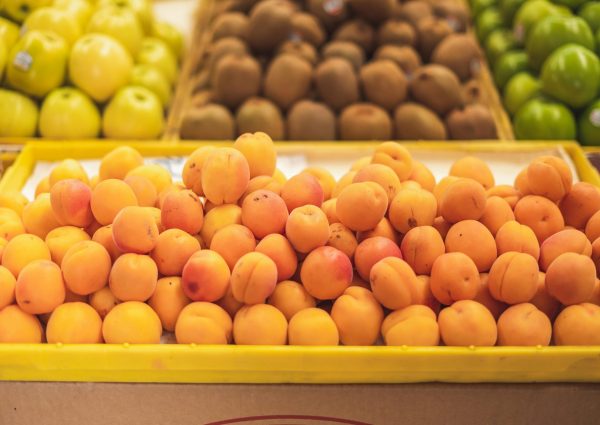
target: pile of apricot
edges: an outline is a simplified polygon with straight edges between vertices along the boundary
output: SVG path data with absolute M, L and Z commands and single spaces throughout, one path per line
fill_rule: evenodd
M 496 185 L 490 168 L 481 160 L 470 156 L 453 163 L 448 176 L 437 182 L 432 173 L 400 144 L 389 142 L 376 146 L 372 155 L 356 162 L 338 182 L 326 169 L 311 167 L 287 180 L 276 167 L 275 147 L 267 134 L 243 134 L 231 147 L 201 146 L 187 159 L 179 182 L 161 165 L 147 164 L 136 150 L 123 145 L 103 157 L 97 176 L 90 178 L 76 160 L 62 160 L 38 186 L 32 202 L 16 192 L 0 194 L 0 343 L 159 343 L 163 334 L 172 333 L 178 343 L 207 344 L 477 346 L 600 345 L 600 291 L 597 268 L 600 264 L 600 190 L 589 183 L 574 183 L 570 168 L 559 157 L 545 156 L 535 159 L 516 177 L 514 186 Z

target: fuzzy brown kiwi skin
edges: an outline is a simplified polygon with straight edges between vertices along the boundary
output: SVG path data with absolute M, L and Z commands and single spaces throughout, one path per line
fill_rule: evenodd
M 356 71 L 360 70 L 365 62 L 365 54 L 363 49 L 355 43 L 348 41 L 332 41 L 323 46 L 322 51 L 322 56 L 324 60 L 333 57 L 339 57 L 348 60 Z
M 326 41 L 326 33 L 323 27 L 317 18 L 310 14 L 302 12 L 297 12 L 292 15 L 292 26 L 293 36 L 297 37 L 301 40 L 309 43 L 316 48 L 320 47 Z
M 240 55 L 248 53 L 248 46 L 244 41 L 236 37 L 227 37 L 218 40 L 209 47 L 207 60 L 209 72 L 212 78 L 217 64 L 222 58 L 229 54 L 235 54 Z M 201 68 L 196 70 L 196 72 L 200 72 Z M 200 67 L 204 66 L 200 63 Z
M 379 61 L 371 62 L 362 67 L 359 75 L 362 91 L 366 100 L 375 104 L 387 110 L 392 110 L 406 98 L 408 89 L 408 83 L 403 71 L 392 60 L 377 60 Z
M 390 117 L 386 111 L 378 106 L 370 103 L 355 103 L 344 108 L 341 113 L 339 119 L 339 124 L 340 138 L 343 140 L 389 140 L 392 136 L 392 123 Z
M 289 140 L 336 140 L 336 117 L 334 113 L 328 106 L 323 103 L 309 100 L 301 100 L 293 105 L 288 112 L 286 124 L 287 130 L 287 136 Z
M 421 19 L 433 15 L 433 9 L 430 4 L 424 1 L 411 1 L 400 4 L 395 10 L 393 17 L 407 22 L 415 27 Z
M 332 40 L 350 41 L 355 43 L 361 47 L 367 54 L 371 53 L 375 46 L 375 32 L 372 26 L 360 19 L 355 19 L 346 22 L 339 27 L 332 36 Z
M 423 67 L 415 72 L 410 82 L 409 87 L 411 98 L 431 109 L 439 115 L 444 116 L 453 109 L 463 106 L 464 102 L 462 91 L 462 87 L 458 78 L 452 71 L 443 66 L 435 64 L 431 64 Z
M 480 104 L 472 104 L 462 108 L 458 108 L 449 113 L 446 119 L 446 125 L 451 138 L 455 139 L 466 140 L 497 139 L 497 131 L 493 117 L 488 108 Z
M 482 54 L 473 36 L 469 34 L 458 33 L 449 35 L 437 45 L 431 56 L 431 62 L 446 66 L 452 70 L 463 82 L 468 80 L 477 76 L 481 67 Z
M 248 34 L 249 20 L 247 16 L 240 12 L 228 12 L 216 17 L 211 26 L 212 30 L 212 40 L 215 41 L 227 37 L 236 37 L 247 41 Z
M 253 97 L 248 99 L 237 109 L 235 119 L 237 127 L 237 136 L 246 133 L 254 133 L 259 131 L 267 133 L 274 140 L 284 140 L 285 136 L 285 128 L 283 118 L 280 110 L 274 103 L 267 99 L 259 97 Z
M 395 4 L 395 0 L 348 0 L 350 7 L 355 13 L 359 17 L 375 25 L 379 24 L 392 16 Z
M 277 46 L 287 39 L 292 32 L 292 16 L 295 10 L 294 6 L 284 0 L 266 0 L 256 4 L 252 9 L 249 15 L 248 40 L 250 46 L 256 53 L 263 54 L 267 54 L 273 52 Z
M 338 111 L 350 104 L 358 101 L 360 97 L 358 79 L 352 66 L 347 60 L 340 58 L 334 57 L 325 60 L 319 64 L 315 72 L 315 83 L 318 95 L 326 104 L 334 110 Z
M 401 46 L 406 45 L 414 47 L 417 45 L 416 31 L 411 25 L 403 21 L 397 20 L 388 20 L 380 26 L 377 35 L 377 45 L 379 46 L 388 44 L 399 45 Z
M 432 53 L 438 44 L 446 37 L 453 33 L 453 31 L 447 21 L 431 16 L 430 17 L 426 17 L 420 20 L 417 25 L 417 29 L 418 49 L 424 62 L 429 62 Z
M 404 72 L 408 76 L 412 75 L 422 64 L 421 59 L 417 51 L 409 46 L 385 45 L 378 48 L 374 54 L 374 60 L 390 60 L 396 63 Z
M 339 25 L 347 20 L 349 15 L 348 6 L 346 2 L 338 2 L 334 4 L 328 0 L 307 0 L 306 4 L 306 8 L 309 13 L 315 16 L 328 31 L 332 31 Z M 336 9 L 331 9 L 332 4 L 336 5 Z
M 395 138 L 402 140 L 446 140 L 448 136 L 447 131 L 443 122 L 434 112 L 422 105 L 410 102 L 406 102 L 398 106 L 394 112 L 393 118 L 395 133 Z
M 225 106 L 209 103 L 208 104 L 192 108 L 184 115 L 180 130 L 180 138 L 188 140 L 232 140 L 235 136 L 235 124 L 234 119 L 230 111 Z
M 477 79 L 472 79 L 463 84 L 463 97 L 466 104 L 483 103 L 483 92 L 481 82 Z
M 447 20 L 454 31 L 461 32 L 466 31 L 471 18 L 468 8 L 465 5 L 453 0 L 444 0 L 442 1 L 434 2 L 432 6 L 434 15 Z
M 283 54 L 292 54 L 297 56 L 305 60 L 313 66 L 317 64 L 319 57 L 318 53 L 313 45 L 307 42 L 298 40 L 288 40 L 282 44 L 279 48 L 277 52 L 278 55 Z
M 311 65 L 303 59 L 295 55 L 283 53 L 272 60 L 267 70 L 264 81 L 264 95 L 271 100 L 281 108 L 285 110 L 297 101 L 307 96 L 310 89 L 313 75 L 313 70 Z
M 256 95 L 260 92 L 262 76 L 261 66 L 256 59 L 248 55 L 237 55 L 229 54 L 220 60 L 216 66 L 213 81 L 213 88 L 217 101 L 233 109 L 249 98 Z

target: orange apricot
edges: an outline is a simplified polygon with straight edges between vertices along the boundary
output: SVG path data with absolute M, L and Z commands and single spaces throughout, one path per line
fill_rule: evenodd
M 46 334 L 48 343 L 87 344 L 102 343 L 102 320 L 96 310 L 89 305 L 83 302 L 68 302 L 57 307 L 52 313 L 46 327 Z
M 337 249 L 347 255 L 349 259 L 353 259 L 355 251 L 358 245 L 358 241 L 353 232 L 341 223 L 334 223 L 329 226 L 330 232 L 329 241 L 328 239 L 327 245 Z
M 356 269 L 361 278 L 367 281 L 369 280 L 372 267 L 381 260 L 387 257 L 393 257 L 402 258 L 402 254 L 400 249 L 396 243 L 386 238 L 380 237 L 373 237 L 365 240 L 358 245 L 355 251 L 354 258 Z
M 428 307 L 421 305 L 412 305 L 393 312 L 386 317 L 382 324 L 381 331 L 386 345 L 391 346 L 438 346 L 440 337 L 439 328 L 435 312 Z
M 217 305 L 207 302 L 194 302 L 183 307 L 176 321 L 175 328 L 175 334 L 178 343 L 211 344 L 227 344 L 231 342 L 232 338 L 233 323 L 227 312 Z
M 584 233 L 574 229 L 565 229 L 554 234 L 545 239 L 540 248 L 540 256 L 539 260 L 541 269 L 545 271 L 558 256 L 566 252 L 573 252 L 591 257 L 592 251 L 592 246 Z
M 466 255 L 460 252 L 442 254 L 438 257 L 433 264 L 431 272 L 430 286 L 433 294 L 440 303 L 449 305 L 456 301 L 473 299 L 477 293 L 480 283 L 480 277 L 475 263 Z
M 578 304 L 587 301 L 590 297 L 593 291 L 596 280 L 596 268 L 591 258 L 585 255 L 569 252 L 557 256 L 547 269 L 546 274 L 545 282 L 548 293 L 559 301 L 564 305 L 569 305 Z
M 10 305 L 0 310 L 0 343 L 42 343 L 43 330 L 39 319 L 34 315 L 26 313 L 16 305 Z
M 400 247 L 403 259 L 408 263 L 417 274 L 429 275 L 436 259 L 445 253 L 445 247 L 444 242 L 436 229 L 430 226 L 419 226 L 408 231 L 403 239 Z
M 93 216 L 90 204 L 92 191 L 88 186 L 77 179 L 61 180 L 51 187 L 50 198 L 52 209 L 58 222 L 64 225 L 72 225 L 78 227 L 86 227 L 92 223 L 94 217 Z
M 172 184 L 172 176 L 168 170 L 159 164 L 149 164 L 145 165 L 141 165 L 131 170 L 126 174 L 125 178 L 132 176 L 141 176 L 147 178 L 155 187 L 157 194 L 160 194 L 161 192 Z
M 496 259 L 497 255 L 496 243 L 492 234 L 484 225 L 477 221 L 473 220 L 463 220 L 453 225 L 448 232 L 445 239 L 446 252 L 462 252 L 471 258 L 476 265 L 479 272 L 484 272 L 488 271 Z
M 114 179 L 124 179 L 128 172 L 144 164 L 144 160 L 141 154 L 133 148 L 128 146 L 120 146 L 107 153 L 101 160 L 99 168 L 99 180 Z
M 6 267 L 16 278 L 23 268 L 35 260 L 51 260 L 51 255 L 49 249 L 42 239 L 34 235 L 28 234 L 24 234 L 16 236 L 10 240 L 4 248 L 2 256 L 2 266 Z
M 315 249 L 307 256 L 302 265 L 300 273 L 302 283 L 309 294 L 314 297 L 321 300 L 334 299 L 340 296 L 351 284 L 353 275 L 352 265 L 348 256 L 338 249 L 328 246 L 324 246 Z
M 72 226 L 65 226 L 52 229 L 45 238 L 45 242 L 50 251 L 52 261 L 53 261 L 60 266 L 67 251 L 74 245 L 82 241 L 89 241 L 90 239 L 89 235 L 82 229 Z
M 370 291 L 364 288 L 357 286 L 353 286 L 346 289 L 341 296 L 335 300 L 331 312 L 331 316 L 338 329 L 341 343 L 345 345 L 355 345 L 364 346 L 373 345 L 379 336 L 384 316 L 382 308 Z
M 488 198 L 493 197 L 499 197 L 505 200 L 509 205 L 512 210 L 520 198 L 522 194 L 516 188 L 510 185 L 497 185 L 487 190 L 486 194 Z
M 287 177 L 285 175 L 281 170 L 276 168 L 272 176 L 280 185 L 282 185 L 287 181 Z
M 435 177 L 431 171 L 422 163 L 413 159 L 413 169 L 412 173 L 408 177 L 409 181 L 414 181 L 418 183 L 424 189 L 432 193 L 436 185 L 436 181 Z
M 151 307 L 142 302 L 134 301 L 129 301 L 117 305 L 107 314 L 103 321 L 102 332 L 105 342 L 109 344 L 121 344 L 125 343 L 134 344 L 159 344 L 162 333 L 162 327 L 160 319 Z
M 304 205 L 293 210 L 289 216 L 285 227 L 286 237 L 297 251 L 303 253 L 308 253 L 317 248 L 326 244 L 329 238 L 329 226 L 327 218 L 320 208 L 313 205 Z
M 571 190 L 572 182 L 572 174 L 570 169 L 566 162 L 560 158 L 552 156 L 542 156 L 533 160 L 527 168 L 527 180 L 530 191 L 534 195 L 542 196 L 554 202 L 558 202 Z
M 461 178 L 453 176 L 445 176 L 436 184 L 432 192 L 436 199 L 438 205 L 438 209 L 439 209 L 443 196 L 446 192 L 449 186 L 455 182 L 461 180 Z
M 284 201 L 290 214 L 296 208 L 306 205 L 313 205 L 319 207 L 321 206 L 324 200 L 324 193 L 318 179 L 310 173 L 302 173 L 292 177 L 283 184 L 281 190 L 281 197 Z
M 449 230 L 452 225 L 452 224 L 446 221 L 443 217 L 440 216 L 435 218 L 433 223 L 432 226 L 433 227 L 437 230 L 442 238 L 443 240 L 446 237 Z
M 38 197 L 39 195 L 50 192 L 50 188 L 49 177 L 47 176 L 43 178 L 42 178 L 36 186 L 35 192 L 34 199 Z
M 379 184 L 386 193 L 388 198 L 388 202 L 392 201 L 400 189 L 401 184 L 399 179 L 395 172 L 388 166 L 381 164 L 368 164 L 354 175 L 353 183 L 364 182 L 373 182 Z
M 243 134 L 237 138 L 233 145 L 234 148 L 241 152 L 248 162 L 251 178 L 258 176 L 272 176 L 275 170 L 276 164 L 276 154 L 274 145 L 272 140 L 266 133 L 260 132 L 253 133 L 247 133 Z
M 528 254 L 515 252 L 508 252 L 499 256 L 492 266 L 489 273 L 488 280 L 488 287 L 491 294 L 495 299 L 510 304 L 516 304 L 528 302 L 533 298 L 537 291 L 539 267 L 536 260 Z
M 447 221 L 451 223 L 456 223 L 460 221 L 470 219 L 475 220 L 479 220 L 485 211 L 486 199 L 485 191 L 482 185 L 478 182 L 471 179 L 461 178 L 449 184 L 449 185 L 443 194 L 440 201 L 439 206 L 440 215 Z
M 284 201 L 279 195 L 267 190 L 258 190 L 248 195 L 244 200 L 242 204 L 242 223 L 249 228 L 256 238 L 261 239 L 270 234 L 275 233 L 283 233 L 289 215 L 288 210 Z
M 244 304 L 236 300 L 232 292 L 231 285 L 229 285 L 226 292 L 224 296 L 215 302 L 215 304 L 221 307 L 228 313 L 231 318 L 233 318 L 239 309 L 244 306 Z
M 589 183 L 583 182 L 578 182 L 573 185 L 571 189 L 560 202 L 559 207 L 565 220 L 565 224 L 583 230 L 589 220 L 596 212 L 600 210 L 600 192 L 597 187 Z
M 56 165 L 51 171 L 49 175 L 49 185 L 51 189 L 58 181 L 69 179 L 75 179 L 80 181 L 89 186 L 89 178 L 86 172 L 80 163 L 73 159 L 65 159 Z
M 535 296 L 529 302 L 534 305 L 543 312 L 553 321 L 559 312 L 561 308 L 560 302 L 550 295 L 547 290 L 545 283 L 545 273 L 539 271 L 538 277 L 537 290 Z
M 178 183 L 172 183 L 162 190 L 158 195 L 156 202 L 153 206 L 163 210 L 163 205 L 165 200 L 168 195 L 185 190 L 185 188 L 182 184 Z M 196 199 L 201 202 L 200 199 L 195 196 Z M 193 191 L 187 191 L 194 194 Z
M 472 179 L 478 182 L 487 190 L 494 186 L 495 182 L 494 177 L 488 165 L 484 161 L 479 158 L 471 156 L 466 156 L 454 162 L 450 168 L 449 175 L 459 177 Z
M 144 207 L 151 207 L 156 205 L 158 194 L 155 187 L 149 179 L 143 176 L 134 175 L 125 178 L 123 181 L 131 188 L 136 198 L 138 205 Z
M 114 296 L 109 286 L 105 286 L 99 290 L 89 295 L 89 304 L 95 309 L 102 319 L 107 315 L 109 311 L 121 302 Z
M 416 295 L 417 278 L 413 270 L 408 263 L 401 259 L 396 257 L 388 257 L 379 261 L 371 268 L 370 277 L 370 283 L 374 297 L 385 307 L 392 310 L 402 309 L 414 303 Z
M 272 306 L 267 304 L 256 304 L 242 307 L 236 314 L 233 323 L 233 332 L 234 340 L 237 345 L 285 345 L 287 341 L 287 332 L 288 324 L 286 318 L 279 310 Z
M 336 185 L 336 181 L 332 174 L 326 169 L 322 167 L 308 167 L 303 170 L 302 173 L 307 173 L 312 175 L 316 178 L 320 185 L 323 190 L 324 201 L 328 200 L 332 197 L 332 193 Z
M 214 236 L 211 242 L 210 249 L 220 254 L 226 261 L 230 269 L 233 269 L 236 263 L 242 256 L 255 250 L 256 244 L 253 233 L 246 227 L 241 225 L 234 224 L 225 227 L 217 232 Z
M 164 276 L 180 276 L 186 263 L 192 255 L 201 249 L 199 241 L 195 238 L 184 231 L 179 229 L 173 228 L 160 233 L 157 239 L 155 247 L 150 255 L 156 264 L 160 274 Z
M 237 202 L 246 190 L 250 179 L 250 172 L 248 162 L 242 153 L 235 149 L 231 148 L 219 148 L 208 155 L 202 166 L 202 188 L 206 198 L 216 205 Z
M 435 196 L 431 193 L 425 190 L 420 189 L 416 190 L 410 189 L 402 189 L 391 202 L 389 210 L 389 218 L 392 225 L 395 229 L 401 233 L 406 233 L 413 228 L 420 226 L 431 226 L 437 214 L 437 202 Z
M 204 242 L 205 246 L 209 246 L 215 233 L 222 228 L 232 224 L 242 224 L 242 210 L 238 205 L 228 204 L 215 207 L 206 213 L 203 226 L 200 232 L 200 234 Z
M 296 252 L 291 244 L 283 235 L 277 234 L 271 234 L 262 239 L 256 246 L 255 251 L 264 254 L 273 260 L 277 268 L 277 281 L 280 282 L 288 279 L 292 277 L 296 271 L 298 263 Z
M 399 242 L 400 238 L 398 234 L 392 225 L 388 218 L 384 217 L 380 221 L 374 228 L 370 230 L 357 232 L 356 237 L 357 241 L 361 242 L 366 239 L 378 236 L 385 237 L 397 243 Z
M 53 229 L 61 226 L 54 213 L 52 207 L 49 193 L 43 193 L 33 201 L 24 207 L 22 218 L 24 227 L 27 232 L 35 235 L 43 239 Z
M 364 156 L 353 162 L 351 166 L 351 171 L 359 171 L 366 166 L 372 162 L 372 156 Z
M 79 242 L 70 247 L 65 254 L 61 266 L 62 271 L 66 287 L 75 294 L 82 295 L 88 295 L 104 287 L 107 283 L 111 267 L 111 259 L 109 253 L 100 243 L 88 240 Z
M 321 208 L 326 215 L 328 220 L 329 224 L 338 223 L 340 222 L 337 216 L 337 210 L 336 212 L 337 204 L 337 198 L 327 199 L 322 205 Z
M 19 218 L 21 216 L 24 208 L 29 202 L 27 198 L 21 192 L 9 189 L 0 194 L 0 208 L 7 208 L 13 210 Z
M 156 288 L 153 294 L 148 301 L 148 303 L 158 315 L 161 321 L 163 328 L 168 331 L 173 332 L 178 318 L 183 308 L 192 301 L 184 294 L 181 284 L 181 278 L 176 276 L 171 276 L 162 278 L 157 281 Z
M 532 229 L 525 224 L 521 224 L 516 221 L 509 221 L 500 227 L 500 228 L 496 234 L 495 240 L 497 245 L 498 255 L 513 251 L 526 253 L 532 256 L 537 260 L 540 254 L 540 246 L 536 236 Z
M 495 237 L 499 229 L 507 222 L 515 220 L 515 217 L 512 209 L 508 202 L 502 198 L 497 196 L 488 196 L 483 214 L 479 220 L 491 233 Z
M 0 207 L 0 236 L 7 240 L 9 240 L 16 235 L 25 233 L 25 228 L 22 220 L 20 215 L 10 208 Z
M 438 319 L 438 323 L 441 337 L 446 346 L 491 346 L 495 345 L 497 338 L 497 327 L 494 318 L 487 308 L 478 302 L 470 300 L 462 300 L 454 303 L 440 312 Z
M 316 301 L 314 297 L 309 294 L 304 285 L 294 281 L 287 280 L 278 283 L 273 292 L 268 299 L 268 304 L 272 305 L 282 312 L 288 321 L 298 312 L 304 309 L 311 308 L 316 306 Z
M 350 229 L 356 231 L 365 231 L 373 229 L 381 220 L 384 217 L 388 207 L 388 201 L 386 193 L 379 184 L 372 182 L 362 182 L 358 183 L 353 183 L 344 188 L 338 196 L 336 204 L 336 213 L 341 223 Z
M 583 303 L 566 307 L 557 317 L 554 322 L 553 331 L 553 337 L 555 345 L 582 345 L 589 346 L 600 345 L 600 306 L 588 303 Z
M 93 190 L 91 196 L 91 209 L 95 219 L 102 225 L 107 225 L 112 223 L 115 217 L 122 208 L 129 206 L 138 206 L 137 198 L 131 187 L 121 180 L 113 179 L 108 179 L 100 182 Z
M 15 295 L 16 279 L 8 269 L 4 266 L 0 266 L 0 310 L 9 305 L 15 303 Z
M 136 301 L 143 302 L 149 299 L 155 291 L 158 278 L 158 270 L 156 265 L 150 256 L 131 253 L 127 253 L 119 257 L 114 263 L 109 276 L 109 285 L 111 290 L 117 299 L 121 301 Z
M 329 314 L 324 310 L 317 308 L 307 308 L 298 312 L 290 319 L 288 327 L 288 340 L 290 345 L 328 346 L 335 346 L 339 344 L 339 333 L 335 323 Z
M 216 252 L 209 250 L 202 250 L 192 255 L 184 267 L 182 273 L 182 286 L 185 294 L 193 301 L 206 301 L 213 302 L 223 297 L 229 287 L 231 274 L 228 266 L 224 259 Z
M 552 333 L 552 325 L 548 317 L 534 305 L 529 303 L 523 303 L 511 306 L 502 313 L 497 322 L 498 340 L 498 345 L 503 346 L 548 346 L 550 342 Z
M 357 173 L 357 171 L 349 171 L 340 178 L 337 182 L 332 192 L 331 198 L 337 198 L 343 189 L 349 185 L 353 183 L 354 178 Z
M 184 164 L 182 175 L 183 182 L 186 188 L 191 190 L 199 196 L 203 196 L 204 194 L 202 186 L 202 171 L 203 165 L 209 155 L 216 151 L 217 148 L 213 146 L 202 146 L 191 153 Z
M 164 199 L 161 211 L 161 222 L 165 229 L 170 229 L 175 228 L 180 229 L 190 234 L 196 234 L 201 230 L 204 219 L 204 215 L 202 203 L 196 194 L 190 190 L 182 190 L 169 193 Z
M 159 234 L 159 230 L 154 216 L 148 207 L 140 207 L 132 206 L 123 208 L 114 219 L 112 227 L 112 232 L 114 241 L 117 247 L 124 252 L 143 254 L 148 253 L 154 249 Z
M 520 223 L 529 226 L 535 233 L 539 243 L 542 243 L 546 238 L 563 229 L 565 225 L 563 217 L 557 205 L 548 199 L 540 196 L 529 195 L 520 199 L 515 207 L 514 211 L 516 220 Z
M 112 225 L 108 225 L 99 228 L 92 236 L 92 240 L 99 243 L 104 246 L 111 258 L 113 263 L 119 256 L 123 254 L 123 251 L 118 248 L 115 243 L 112 234 Z
M 432 292 L 430 286 L 430 277 L 427 275 L 418 275 L 417 277 L 415 290 L 414 297 L 414 304 L 427 306 L 431 309 L 437 314 L 440 310 L 441 305 L 439 301 L 435 297 Z
M 412 173 L 414 166 L 412 156 L 405 147 L 395 142 L 384 142 L 376 147 L 371 162 L 375 164 L 381 164 L 389 166 L 397 175 L 401 182 L 407 180 Z
M 494 317 L 497 320 L 501 313 L 507 308 L 507 304 L 492 297 L 489 287 L 489 273 L 480 273 L 480 285 L 476 294 L 473 300 L 478 302 L 486 307 Z
M 274 177 L 270 176 L 257 176 L 249 180 L 248 186 L 246 190 L 240 199 L 242 203 L 249 194 L 255 191 L 260 190 L 267 190 L 276 194 L 276 195 L 280 195 L 282 186 Z
M 64 302 L 65 296 L 65 287 L 60 268 L 55 264 L 48 260 L 35 260 L 23 268 L 19 274 L 16 281 L 15 292 L 15 299 L 20 308 L 25 312 L 31 314 L 39 314 L 50 313 L 58 306 Z
M 258 252 L 251 252 L 242 256 L 236 263 L 231 273 L 231 286 L 234 297 L 240 302 L 247 304 L 255 304 L 264 303 L 274 290 L 277 283 L 277 268 L 274 262 L 267 256 Z

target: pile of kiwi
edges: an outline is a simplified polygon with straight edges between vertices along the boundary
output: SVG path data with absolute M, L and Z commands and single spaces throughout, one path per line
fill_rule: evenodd
M 478 77 L 481 68 L 482 54 L 474 38 L 467 31 L 471 16 L 461 0 L 262 0 L 229 0 L 220 4 L 221 10 L 210 23 L 211 41 L 196 72 L 191 103 L 183 118 L 179 136 L 184 139 L 233 139 L 244 132 L 265 131 L 275 140 L 387 140 L 493 139 L 497 137 L 495 123 L 489 110 L 482 102 L 482 92 Z

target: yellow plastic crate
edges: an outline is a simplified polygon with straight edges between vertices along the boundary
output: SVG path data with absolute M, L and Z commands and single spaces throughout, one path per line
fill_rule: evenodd
M 203 346 L 194 344 L 128 345 L 0 344 L 0 381 L 68 381 L 125 382 L 229 383 L 394 383 L 438 381 L 445 382 L 600 382 L 600 346 L 587 347 L 344 347 L 252 346 Z M 66 157 L 81 159 L 98 158 L 119 144 L 108 142 L 100 142 L 85 145 L 75 144 L 66 146 L 59 143 L 37 143 L 28 145 L 0 182 L 0 191 L 21 190 L 38 160 L 57 161 Z M 405 145 L 412 151 L 457 151 L 467 153 L 512 153 L 516 155 L 560 148 L 569 154 L 580 179 L 599 185 L 600 179 L 578 145 L 572 142 L 503 144 L 483 142 L 479 143 L 410 143 Z M 330 158 L 336 161 L 369 153 L 378 143 L 283 143 L 276 146 L 281 154 L 301 153 L 312 159 Z M 161 143 L 132 144 L 145 156 L 185 156 L 202 143 L 165 144 Z

